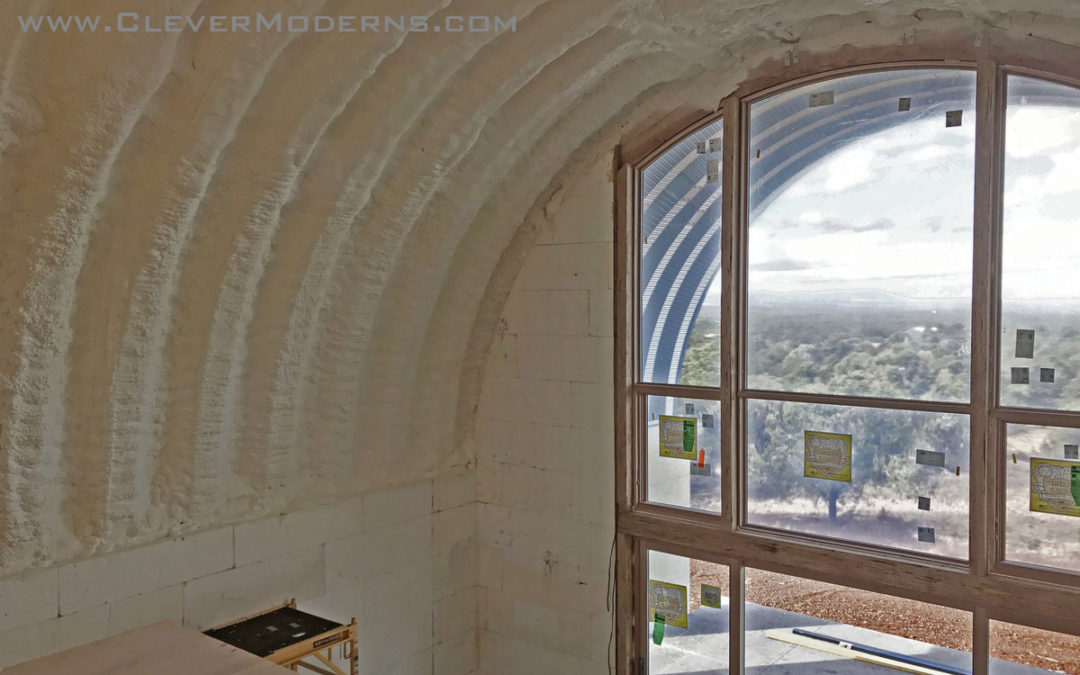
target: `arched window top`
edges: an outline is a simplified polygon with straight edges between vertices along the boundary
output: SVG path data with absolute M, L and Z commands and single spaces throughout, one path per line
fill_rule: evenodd
M 641 307 L 645 328 L 642 344 L 642 368 L 648 381 L 679 382 L 679 370 L 689 334 L 705 302 L 720 265 L 721 196 L 720 177 L 723 125 L 721 120 L 715 120 L 688 135 L 654 160 L 642 171 L 641 240 Z M 712 305 L 719 308 L 714 295 Z

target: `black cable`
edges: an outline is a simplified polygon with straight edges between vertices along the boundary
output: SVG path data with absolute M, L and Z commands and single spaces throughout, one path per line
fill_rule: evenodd
M 614 575 L 615 553 L 617 535 L 613 535 L 611 550 L 609 557 L 608 582 L 606 601 L 607 610 L 611 616 L 611 623 L 607 653 L 608 667 L 609 675 L 614 675 L 612 656 L 612 647 L 616 625 L 614 608 L 616 600 L 615 595 L 615 582 Z

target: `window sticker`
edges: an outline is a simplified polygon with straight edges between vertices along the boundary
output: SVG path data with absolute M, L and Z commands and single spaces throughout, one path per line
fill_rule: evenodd
M 1080 446 L 1073 444 L 1064 444 L 1064 455 L 1065 459 L 1070 459 L 1075 460 L 1080 459 Z
M 961 110 L 946 111 L 946 127 L 958 127 L 962 125 L 962 117 L 963 111 Z
M 929 511 L 930 509 L 931 499 L 928 497 L 919 496 L 918 499 L 918 509 L 920 510 Z
M 659 451 L 661 456 L 694 461 L 697 457 L 696 436 L 696 420 L 692 418 L 661 415 L 659 419 Z
M 898 111 L 905 112 L 911 110 L 911 97 L 900 97 L 898 104 Z
M 830 90 L 830 91 L 819 92 L 813 93 L 809 95 L 809 107 L 815 107 L 833 105 L 834 103 L 834 92 Z
M 922 449 L 916 449 L 916 463 L 921 465 L 941 467 L 945 467 L 945 453 L 940 451 L 933 451 Z
M 936 543 L 936 539 L 935 528 L 931 527 L 923 527 L 921 526 L 917 528 L 917 535 L 918 541 L 928 543 Z
M 693 415 L 695 411 L 695 407 L 693 403 L 684 403 L 684 410 L 686 415 Z
M 1055 382 L 1055 369 L 1051 368 L 1040 368 L 1040 382 L 1045 383 L 1051 383 Z
M 718 609 L 722 608 L 722 590 L 718 587 L 705 584 L 701 584 L 701 605 Z
M 852 450 L 851 435 L 811 431 L 804 431 L 804 477 L 847 482 L 851 482 L 851 472 Z
M 650 580 L 648 589 L 649 611 L 650 616 L 662 615 L 665 624 L 683 628 L 687 628 L 687 587 L 655 580 Z
M 1035 331 L 1030 329 L 1016 329 L 1015 358 L 1034 358 L 1034 349 Z
M 705 154 L 707 145 L 706 146 L 706 141 L 700 141 L 697 145 L 696 150 L 697 154 Z
M 720 165 L 718 160 L 714 159 L 709 159 L 707 162 L 707 183 L 714 183 L 719 181 L 720 171 Z
M 702 413 L 701 418 L 702 428 L 714 428 L 714 415 L 710 413 Z
M 722 148 L 722 139 L 718 138 L 710 138 L 708 144 L 709 152 L 720 152 Z
M 1080 462 L 1074 462 L 1041 458 L 1031 458 L 1030 463 L 1031 484 L 1030 489 L 1030 510 L 1036 512 L 1065 515 L 1080 517 Z
M 1029 368 L 1023 367 L 1013 367 L 1011 370 L 1011 384 L 1029 384 L 1030 378 Z

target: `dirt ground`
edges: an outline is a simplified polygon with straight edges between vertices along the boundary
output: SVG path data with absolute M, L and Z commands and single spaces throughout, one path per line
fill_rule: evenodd
M 894 597 L 756 570 L 747 570 L 746 600 L 753 603 L 851 625 L 963 651 L 971 651 L 971 615 L 967 612 Z M 1059 673 L 1080 675 L 1080 638 L 997 622 L 991 624 L 992 657 Z M 690 610 L 700 607 L 699 589 L 702 583 L 718 586 L 728 595 L 728 571 L 726 567 L 694 560 L 691 564 Z

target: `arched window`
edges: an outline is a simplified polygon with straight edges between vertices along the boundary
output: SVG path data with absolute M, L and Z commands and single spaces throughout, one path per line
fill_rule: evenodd
M 786 82 L 770 73 L 767 87 L 748 82 L 702 120 L 642 157 L 627 158 L 619 174 L 619 278 L 625 280 L 620 342 L 626 349 L 618 395 L 619 463 L 620 667 L 662 673 L 743 672 L 784 663 L 787 672 L 817 673 L 849 643 L 878 661 L 952 672 L 1054 672 L 1054 660 L 1080 670 L 1080 297 L 1080 97 L 1076 83 L 1059 74 L 1013 67 L 999 44 L 971 48 L 968 60 L 889 63 L 867 54 L 867 64 L 838 71 L 806 64 Z M 846 614 L 827 598 L 863 608 Z

